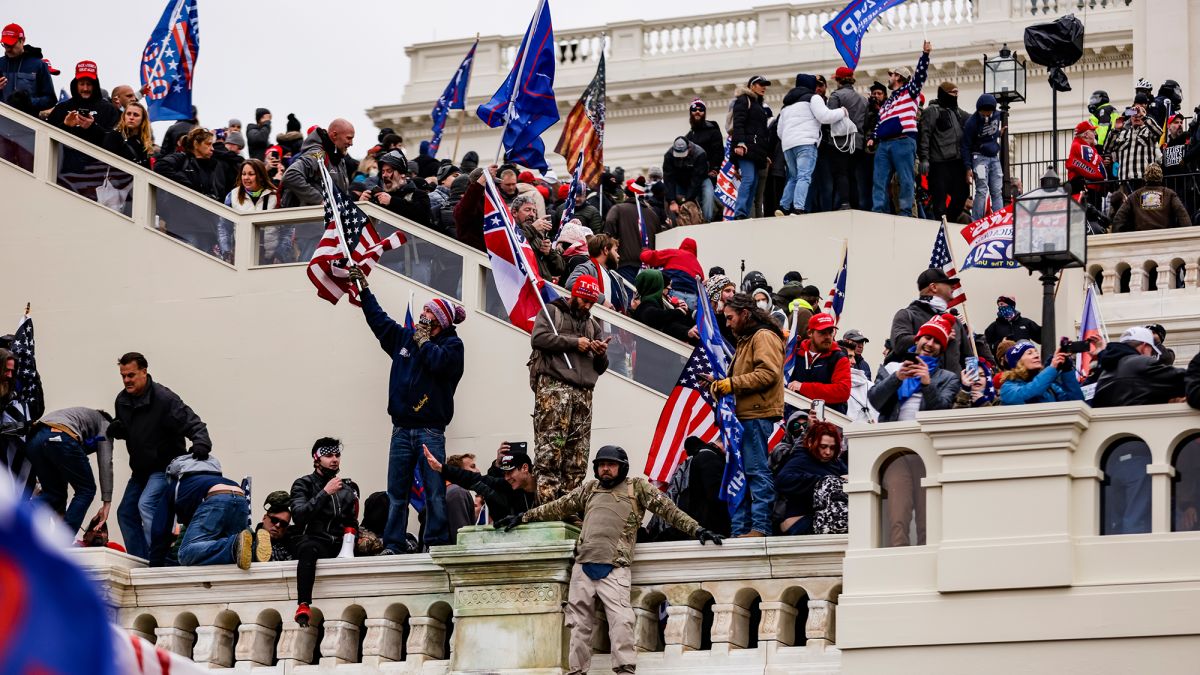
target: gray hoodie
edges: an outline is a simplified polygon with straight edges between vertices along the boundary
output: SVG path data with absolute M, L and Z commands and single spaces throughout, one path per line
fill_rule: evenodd
M 317 128 L 304 139 L 300 153 L 287 168 L 282 179 L 282 206 L 286 208 L 322 204 L 323 189 L 320 163 L 328 159 L 326 165 L 335 185 L 345 194 L 349 195 L 349 182 L 345 156 L 337 152 L 325 129 Z
M 102 502 L 111 502 L 113 487 L 113 465 L 112 442 L 106 435 L 109 423 L 97 410 L 85 407 L 72 407 L 46 413 L 38 421 L 47 426 L 52 425 L 69 429 L 81 440 L 81 444 L 86 454 L 96 453 L 99 467 L 99 479 Z
M 828 96 L 827 107 L 831 109 L 844 108 L 848 111 L 848 117 L 856 126 L 858 133 L 855 138 L 855 151 L 862 151 L 865 147 L 865 135 L 864 131 L 867 106 L 867 99 L 855 91 L 853 85 L 842 85 Z

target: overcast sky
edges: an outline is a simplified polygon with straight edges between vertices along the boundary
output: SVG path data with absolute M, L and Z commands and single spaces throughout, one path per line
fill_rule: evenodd
M 368 0 L 356 2 L 321 2 L 314 0 L 199 0 L 200 44 L 193 97 L 204 126 L 223 127 L 232 116 L 249 125 L 257 106 L 272 109 L 275 129 L 281 132 L 287 112 L 295 112 L 304 127 L 340 116 L 349 119 L 359 131 L 356 156 L 372 143 L 376 134 L 363 110 L 375 105 L 399 102 L 410 70 L 403 48 L 413 43 L 470 37 L 476 34 L 518 34 L 525 30 L 537 0 L 429 2 Z M 40 47 L 62 74 L 54 78 L 56 89 L 67 89 L 77 61 L 89 59 L 97 61 L 101 85 L 108 90 L 120 83 L 137 84 L 140 55 L 165 6 L 167 0 L 121 0 L 107 3 L 72 1 L 7 3 L 0 22 L 16 22 L 24 28 L 29 44 Z M 563 29 L 602 25 L 609 22 L 694 15 L 729 10 L 727 0 L 610 0 L 594 3 L 553 0 L 551 6 L 554 27 Z M 155 125 L 159 139 L 165 125 Z

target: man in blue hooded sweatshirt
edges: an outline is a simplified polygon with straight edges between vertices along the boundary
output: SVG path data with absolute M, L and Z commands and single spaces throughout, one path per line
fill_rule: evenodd
M 975 190 L 972 212 L 973 219 L 978 220 L 987 214 L 988 198 L 990 193 L 992 211 L 999 211 L 1003 206 L 1003 174 L 1000 157 L 1001 136 L 1004 132 L 1001 118 L 996 113 L 997 102 L 994 96 L 985 93 L 977 99 L 976 112 L 965 122 L 962 139 L 963 149 L 962 156 L 966 165 L 968 178 L 974 180 Z

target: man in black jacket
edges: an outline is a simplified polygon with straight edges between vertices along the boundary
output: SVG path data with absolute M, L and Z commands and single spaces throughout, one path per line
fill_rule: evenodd
M 1185 391 L 1183 370 L 1163 364 L 1159 361 L 1160 349 L 1155 345 L 1153 335 L 1147 327 L 1137 326 L 1125 331 L 1118 342 L 1112 343 L 1099 354 L 1100 375 L 1092 402 L 1093 407 L 1107 407 L 1160 404 L 1182 400 Z
M 530 510 L 537 505 L 536 480 L 533 471 L 533 462 L 526 453 L 512 450 L 509 443 L 505 442 L 500 445 L 497 458 L 484 474 L 439 462 L 428 449 L 424 448 L 425 459 L 433 471 L 440 473 L 443 479 L 453 484 L 470 490 L 483 497 L 490 516 L 495 521 Z
M 290 487 L 292 526 L 295 530 L 293 557 L 298 560 L 297 573 L 297 590 L 298 606 L 294 619 L 300 626 L 307 626 L 311 616 L 312 589 L 314 584 L 317 559 L 337 556 L 344 534 L 357 530 L 359 490 L 351 480 L 338 477 L 342 447 L 340 440 L 324 436 L 315 442 L 312 449 L 314 472 L 296 479 Z
M 264 160 L 266 150 L 271 144 L 271 124 L 272 114 L 268 108 L 257 108 L 255 112 L 255 123 L 249 124 L 246 129 L 248 155 L 252 159 Z
M 1023 315 L 1017 310 L 1015 298 L 1008 296 L 998 296 L 996 318 L 985 330 L 985 339 L 989 348 L 994 352 L 1001 341 L 1008 339 L 1016 342 L 1027 340 L 1040 344 L 1042 340 L 1042 330 L 1039 324 Z
M 153 381 L 147 371 L 148 362 L 142 354 L 130 351 L 119 359 L 120 372 L 124 387 L 115 400 L 115 420 L 109 425 L 108 437 L 125 440 L 130 456 L 131 475 L 117 513 L 118 521 L 127 550 L 131 555 L 148 559 L 156 506 L 168 484 L 165 469 L 172 460 L 187 453 L 185 439 L 190 440 L 192 458 L 203 460 L 211 452 L 211 443 L 205 423 L 170 389 Z
M 119 118 L 119 111 L 107 100 L 102 96 L 96 63 L 84 60 L 77 64 L 75 77 L 70 84 L 71 99 L 55 105 L 49 116 L 49 123 L 95 145 L 101 145 L 108 130 L 113 129 Z
M 408 161 L 399 150 L 392 150 L 379 158 L 380 174 L 383 190 L 364 191 L 359 200 L 373 202 L 409 220 L 427 227 L 431 226 L 431 214 L 429 196 L 424 190 L 418 189 L 409 174 Z
M 748 80 L 746 87 L 740 90 L 732 105 L 730 132 L 733 158 L 741 176 L 734 219 L 745 219 L 750 217 L 756 195 L 759 174 L 765 169 L 770 147 L 768 123 L 772 113 L 764 104 L 764 96 L 771 82 L 758 74 Z
M 714 195 L 712 183 L 708 180 L 708 170 L 709 164 L 706 151 L 696 144 L 681 136 L 675 139 L 671 148 L 664 155 L 662 167 L 665 193 L 664 197 L 671 215 L 669 220 L 674 221 L 674 216 L 683 202 L 688 201 L 696 202 L 700 206 L 706 220 L 711 221 L 714 204 Z
M 889 338 L 894 352 L 906 352 L 915 345 L 917 332 L 933 317 L 947 312 L 949 302 L 953 295 L 953 286 L 958 283 L 958 278 L 949 278 L 941 268 L 930 268 L 921 272 L 917 280 L 919 297 L 894 315 Z M 956 322 L 954 333 L 942 354 L 944 367 L 952 372 L 960 372 L 965 366 L 965 357 L 972 351 L 967 344 L 968 334 L 962 322 Z
M 689 117 L 690 129 L 685 136 L 686 140 L 697 145 L 704 150 L 706 159 L 708 163 L 707 176 L 711 190 L 715 190 L 716 179 L 724 161 L 725 149 L 725 137 L 718 123 L 706 119 L 706 102 L 696 98 L 689 106 Z M 706 219 L 712 220 L 712 213 L 705 213 Z

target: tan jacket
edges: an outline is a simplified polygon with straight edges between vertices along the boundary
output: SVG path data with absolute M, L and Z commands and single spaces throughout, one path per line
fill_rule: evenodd
M 762 419 L 782 417 L 784 411 L 783 340 L 774 332 L 764 326 L 748 336 L 739 337 L 730 373 L 732 389 L 736 402 L 736 414 L 739 419 Z

